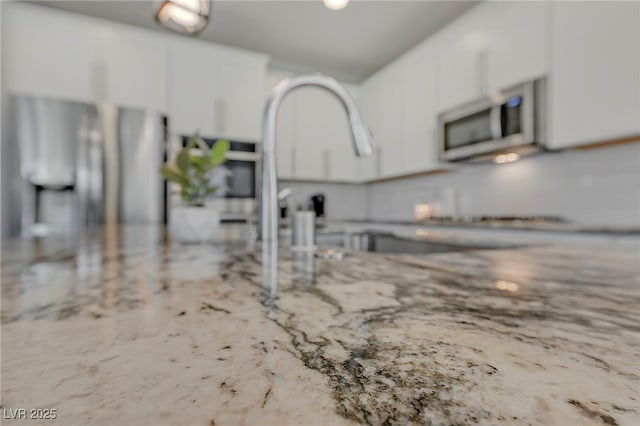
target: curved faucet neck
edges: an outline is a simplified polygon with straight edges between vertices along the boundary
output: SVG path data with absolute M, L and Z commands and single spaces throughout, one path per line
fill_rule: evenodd
M 275 134 L 277 111 L 284 98 L 294 89 L 305 86 L 315 86 L 326 90 L 336 96 L 344 108 L 348 116 L 354 145 L 357 155 L 370 155 L 372 150 L 369 141 L 369 135 L 362 122 L 356 105 L 346 90 L 333 78 L 320 74 L 308 74 L 284 79 L 274 86 L 267 101 L 263 117 L 262 162 L 261 203 L 260 201 L 261 215 L 262 260 L 263 270 L 263 288 L 269 290 L 271 299 L 275 298 L 277 286 L 278 219 L 277 208 L 277 191 L 275 151 Z
M 362 136 L 356 133 L 356 129 L 362 125 L 359 113 L 356 105 L 346 90 L 334 79 L 319 73 L 314 74 L 302 75 L 283 79 L 273 87 L 265 107 L 263 121 L 263 151 L 271 152 L 275 150 L 275 125 L 277 113 L 280 105 L 286 96 L 294 89 L 305 86 L 315 86 L 326 90 L 334 95 L 343 106 L 348 115 L 352 130 L 352 135 L 358 156 L 362 153 L 366 155 L 370 154 L 370 147 L 367 148 L 368 143 L 363 143 L 358 139 Z

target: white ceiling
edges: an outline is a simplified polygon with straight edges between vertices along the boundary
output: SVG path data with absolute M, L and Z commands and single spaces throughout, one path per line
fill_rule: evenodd
M 473 6 L 478 1 L 412 1 L 394 0 L 380 1 L 368 0 L 352 1 L 344 10 L 334 11 L 325 8 L 321 0 L 271 1 L 214 0 L 211 19 L 208 28 L 198 37 L 214 42 L 266 53 L 272 56 L 271 67 L 300 72 L 320 71 L 349 82 L 360 82 L 388 63 L 438 30 Z M 151 1 L 123 1 L 85 0 L 81 1 L 36 1 L 32 2 L 64 10 L 148 28 L 159 29 L 153 18 Z

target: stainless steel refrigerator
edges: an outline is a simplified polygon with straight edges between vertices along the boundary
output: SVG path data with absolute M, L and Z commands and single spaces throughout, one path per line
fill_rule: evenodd
M 107 224 L 133 224 L 158 225 L 166 222 L 166 185 L 159 171 L 166 157 L 167 139 L 167 118 L 156 112 L 126 108 L 106 103 L 92 104 L 25 96 L 11 96 L 8 101 L 7 127 L 8 131 L 2 142 L 3 237 L 39 235 L 60 231 L 75 231 Z

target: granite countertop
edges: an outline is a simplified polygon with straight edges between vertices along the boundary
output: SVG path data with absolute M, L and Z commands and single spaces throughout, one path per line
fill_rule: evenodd
M 13 241 L 4 245 L 2 253 L 2 388 L 3 425 L 25 423 L 7 418 L 16 409 L 56 409 L 57 420 L 41 420 L 41 424 L 88 425 L 229 425 L 452 424 L 637 425 L 640 421 L 640 259 L 637 251 L 618 247 L 547 245 L 414 256 L 348 252 L 340 262 L 315 259 L 283 250 L 280 267 L 280 290 L 274 304 L 264 303 L 261 289 L 259 250 L 242 242 L 188 246 L 167 244 L 156 231 L 129 228 L 75 239 L 54 238 L 38 241 Z
M 527 231 L 538 231 L 558 233 L 581 234 L 607 235 L 618 236 L 636 236 L 640 235 L 640 228 L 631 226 L 624 227 L 616 226 L 594 226 L 578 224 L 561 220 L 482 220 L 466 219 L 434 218 L 420 221 L 414 220 L 376 220 L 348 219 L 341 221 L 345 223 L 374 223 L 392 225 L 418 226 L 440 228 L 459 228 L 504 230 Z

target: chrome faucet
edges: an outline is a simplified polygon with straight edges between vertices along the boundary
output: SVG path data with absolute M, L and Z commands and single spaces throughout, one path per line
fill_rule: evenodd
M 263 119 L 262 157 L 261 208 L 262 267 L 263 289 L 268 290 L 271 298 L 275 298 L 277 290 L 278 230 L 278 202 L 277 193 L 275 147 L 275 133 L 277 112 L 281 103 L 288 93 L 294 89 L 304 86 L 315 86 L 326 90 L 335 95 L 342 104 L 347 113 L 350 125 L 356 156 L 370 156 L 372 152 L 368 131 L 363 124 L 355 103 L 345 89 L 333 78 L 320 74 L 308 74 L 284 79 L 274 86 L 265 107 Z

